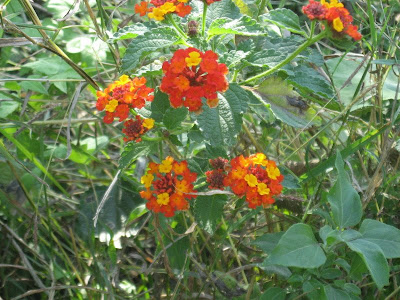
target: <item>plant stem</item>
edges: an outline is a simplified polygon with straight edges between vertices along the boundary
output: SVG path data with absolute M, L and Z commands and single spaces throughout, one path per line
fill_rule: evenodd
M 246 84 L 255 80 L 269 75 L 273 73 L 290 62 L 295 58 L 303 51 L 308 47 L 313 44 L 317 42 L 326 36 L 326 31 L 324 31 L 313 37 L 311 37 L 302 44 L 293 53 L 280 63 L 268 70 L 252 77 L 251 77 L 240 83 L 240 85 Z
M 167 19 L 176 30 L 178 33 L 182 38 L 185 43 L 186 43 L 186 39 L 189 37 L 186 34 L 176 23 L 171 14 L 167 14 Z
M 202 24 L 202 35 L 204 38 L 205 34 L 205 29 L 206 21 L 206 17 L 208 6 L 208 4 L 203 0 L 203 7 Z

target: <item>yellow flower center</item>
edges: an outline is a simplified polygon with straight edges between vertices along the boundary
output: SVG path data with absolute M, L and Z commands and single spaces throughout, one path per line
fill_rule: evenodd
M 174 12 L 176 10 L 176 6 L 171 2 L 165 2 L 164 4 L 159 7 L 164 14 L 166 14 L 170 12 Z
M 330 3 L 325 0 L 321 0 L 321 4 L 327 8 L 330 9 L 328 8 L 338 7 L 336 8 L 344 7 L 344 5 L 336 0 L 331 0 Z
M 105 107 L 105 110 L 108 112 L 114 112 L 116 108 L 117 107 L 119 102 L 118 101 L 114 99 L 115 100 L 111 100 Z
M 164 15 L 165 15 L 164 11 L 163 11 L 159 8 L 154 8 L 152 12 L 148 14 L 148 17 L 154 19 L 158 21 L 160 21 L 164 20 Z
M 254 187 L 258 185 L 257 177 L 252 174 L 247 174 L 244 178 L 247 183 L 250 187 Z
M 144 184 L 145 187 L 148 188 L 151 186 L 153 179 L 154 181 L 154 176 L 151 174 L 146 174 L 141 177 L 141 183 Z
M 265 164 L 266 157 L 265 154 L 261 153 L 257 153 L 253 158 L 252 156 L 252 160 L 254 164 L 258 164 L 263 165 Z
M 173 160 L 171 159 L 167 159 L 163 160 L 161 164 L 159 166 L 159 172 L 165 173 L 169 173 L 170 172 L 172 168 L 172 164 Z
M 341 32 L 342 31 L 344 27 L 342 22 L 340 18 L 338 17 L 339 18 L 335 18 L 333 21 L 333 25 L 334 29 L 338 32 Z
M 276 180 L 277 177 L 280 176 L 280 170 L 276 167 L 268 166 L 267 168 L 267 172 L 269 177 L 274 180 Z
M 189 53 L 189 57 L 187 57 L 186 56 L 185 61 L 188 67 L 196 66 L 199 65 L 202 59 L 200 57 L 200 53 L 196 52 L 197 51 L 193 51 Z
M 154 119 L 148 118 L 150 119 L 145 119 L 143 122 L 143 127 L 144 127 L 150 130 L 151 129 L 154 127 L 154 123 L 155 123 Z
M 168 205 L 169 203 L 169 194 L 167 193 L 162 193 L 157 196 L 157 200 L 156 200 L 159 205 Z
M 270 190 L 265 183 L 259 183 L 257 187 L 257 190 L 260 195 L 268 195 L 270 192 Z

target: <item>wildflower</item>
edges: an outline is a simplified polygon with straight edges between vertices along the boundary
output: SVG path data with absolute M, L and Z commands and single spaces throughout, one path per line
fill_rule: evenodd
M 157 213 L 163 213 L 166 217 L 170 217 L 174 216 L 175 212 L 181 210 L 187 210 L 189 206 L 189 200 L 197 196 L 192 194 L 196 192 L 193 188 L 193 183 L 197 178 L 197 174 L 189 171 L 187 161 L 177 162 L 172 157 L 168 157 L 159 164 L 152 162 L 149 165 L 150 170 L 141 178 L 141 182 L 146 189 L 140 192 L 141 197 L 147 200 L 146 206 L 150 210 L 152 210 Z
M 228 84 L 225 76 L 228 72 L 226 65 L 217 62 L 218 55 L 210 50 L 203 53 L 199 50 L 194 48 L 176 50 L 170 62 L 164 62 L 163 67 L 164 76 L 161 83 L 160 90 L 168 94 L 172 106 L 176 108 L 183 106 L 187 107 L 191 111 L 199 111 L 202 105 L 202 98 L 205 98 L 210 107 L 215 107 L 218 103 L 218 97 L 217 92 L 223 92 L 227 90 Z
M 148 11 L 148 17 L 155 20 L 160 21 L 164 20 L 166 15 L 170 13 L 176 13 L 179 17 L 184 17 L 190 13 L 192 9 L 190 5 L 184 5 L 190 0 L 151 0 L 150 3 L 154 6 L 149 8 L 148 9 L 148 4 L 145 0 L 138 4 L 135 5 L 135 13 L 141 14 L 139 16 L 144 16 Z
M 112 83 L 103 91 L 97 91 L 97 101 L 96 106 L 97 110 L 101 111 L 105 110 L 106 114 L 102 120 L 106 123 L 112 123 L 117 116 L 121 122 L 128 118 L 129 112 L 130 109 L 137 108 L 139 109 L 145 106 L 146 101 L 152 101 L 154 96 L 150 94 L 155 90 L 146 86 L 146 80 L 144 77 L 131 79 L 126 75 L 122 75 L 118 80 Z
M 254 208 L 261 205 L 267 206 L 275 202 L 274 201 L 273 196 L 280 194 L 283 188 L 281 184 L 283 177 L 277 167 L 275 162 L 267 159 L 265 155 L 260 152 L 249 157 L 240 156 L 231 160 L 230 165 L 230 169 L 223 182 L 224 186 L 229 187 L 238 197 L 246 196 L 246 200 L 250 208 Z
M 308 5 L 302 7 L 303 11 L 307 16 L 311 20 L 317 19 L 325 22 L 331 30 L 334 37 L 341 37 L 346 34 L 356 40 L 360 40 L 363 36 L 357 31 L 358 27 L 352 24 L 353 19 L 348 10 L 341 3 L 336 0 L 321 0 L 321 2 L 310 0 Z
M 148 3 L 146 1 L 142 1 L 140 4 L 136 4 L 135 7 L 135 13 L 137 13 L 141 15 L 139 16 L 144 16 L 148 11 Z
M 143 119 L 138 115 L 136 115 L 136 120 L 128 120 L 124 122 L 124 129 L 122 129 L 122 132 L 127 136 L 123 138 L 125 142 L 132 141 L 140 142 L 141 140 L 141 136 L 147 132 L 149 130 L 153 128 L 154 124 L 154 120 L 152 119 Z

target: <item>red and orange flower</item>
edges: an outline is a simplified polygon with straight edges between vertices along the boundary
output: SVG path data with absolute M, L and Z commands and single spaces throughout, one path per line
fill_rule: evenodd
M 184 5 L 190 0 L 151 0 L 150 2 L 154 7 L 148 7 L 148 2 L 144 1 L 140 3 L 135 5 L 135 12 L 143 16 L 148 12 L 148 17 L 155 20 L 160 21 L 164 20 L 166 15 L 170 13 L 174 13 L 181 17 L 184 17 L 190 13 L 193 8 L 189 5 Z
M 275 202 L 273 196 L 279 195 L 283 188 L 281 184 L 283 177 L 277 167 L 275 162 L 267 159 L 265 155 L 260 152 L 249 157 L 240 156 L 233 159 L 230 161 L 231 169 L 224 180 L 224 184 L 226 187 L 230 187 L 234 194 L 240 197 L 245 196 L 250 208 L 255 208 L 260 205 L 267 206 Z
M 148 119 L 143 119 L 138 115 L 136 115 L 136 119 L 135 120 L 131 120 L 131 119 L 124 122 L 124 127 L 121 131 L 127 136 L 123 138 L 125 142 L 133 141 L 140 142 L 141 140 L 142 135 L 146 133 L 146 132 L 154 127 L 154 120 L 150 118 Z
M 331 28 L 334 37 L 340 37 L 346 34 L 356 40 L 360 40 L 362 36 L 358 31 L 358 26 L 352 24 L 353 18 L 350 14 L 348 10 L 344 8 L 343 4 L 335 0 L 321 0 L 321 2 L 310 0 L 308 5 L 303 6 L 303 12 L 312 20 L 317 19 L 322 21 L 326 21 L 329 28 Z
M 224 159 L 220 157 L 218 158 L 209 160 L 211 166 L 212 166 L 213 170 L 209 171 L 206 172 L 206 179 L 209 184 L 208 188 L 213 189 L 218 189 L 222 190 L 225 188 L 224 184 L 224 180 L 227 175 L 227 174 L 226 170 L 225 170 L 229 163 L 227 159 Z
M 162 213 L 167 217 L 173 217 L 176 211 L 183 210 L 187 210 L 189 206 L 188 200 L 197 197 L 192 193 L 197 193 L 193 188 L 193 183 L 197 178 L 197 174 L 189 171 L 187 161 L 177 162 L 172 157 L 168 157 L 159 164 L 152 162 L 147 166 L 151 169 L 141 178 L 141 183 L 145 186 L 145 190 L 140 192 L 141 197 L 148 201 L 146 205 L 148 209 L 158 213 Z
M 119 79 L 111 84 L 103 91 L 97 91 L 97 99 L 96 108 L 100 111 L 106 110 L 106 114 L 103 119 L 105 123 L 112 123 L 117 116 L 121 122 L 128 118 L 130 108 L 137 108 L 139 109 L 145 106 L 146 101 L 152 101 L 154 96 L 150 95 L 155 90 L 146 86 L 146 79 L 143 77 L 130 79 L 128 75 L 122 75 Z
M 218 104 L 218 97 L 217 92 L 222 92 L 226 91 L 228 87 L 228 83 L 225 76 L 228 72 L 226 65 L 217 62 L 218 55 L 210 50 L 203 53 L 199 50 L 195 48 L 188 48 L 186 49 L 180 49 L 175 52 L 170 62 L 164 62 L 163 67 L 164 76 L 161 83 L 160 89 L 169 95 L 171 106 L 177 108 L 183 106 L 187 107 L 191 111 L 199 111 L 202 105 L 202 98 L 205 98 L 209 107 L 216 107 Z

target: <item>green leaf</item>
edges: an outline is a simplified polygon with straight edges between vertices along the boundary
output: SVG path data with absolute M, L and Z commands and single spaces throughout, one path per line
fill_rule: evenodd
M 133 142 L 128 143 L 125 147 L 123 152 L 122 153 L 119 162 L 119 168 L 122 169 L 126 167 L 132 162 L 141 156 L 145 156 L 151 153 L 152 149 L 155 145 L 157 143 L 145 142 L 147 141 L 143 141 L 139 143 Z
M 305 33 L 301 28 L 299 22 L 299 18 L 297 14 L 292 11 L 288 9 L 283 8 L 279 8 L 277 9 L 271 10 L 270 12 L 266 14 L 261 16 L 263 21 L 270 22 L 280 27 L 292 32 L 300 34 L 305 35 Z
M 363 235 L 363 239 L 375 244 L 380 247 L 384 254 L 386 258 L 396 258 L 400 257 L 400 230 L 394 227 L 380 222 L 375 220 L 369 219 L 365 219 L 362 223 L 359 232 Z
M 344 300 L 352 300 L 348 293 L 342 290 L 335 288 L 330 285 L 325 285 L 323 290 L 324 292 L 324 294 L 327 300 L 339 300 L 337 299 Z
M 59 74 L 72 69 L 64 60 L 57 56 L 52 56 L 54 57 L 48 57 L 40 58 L 39 60 L 32 62 L 24 64 L 24 67 L 27 67 L 33 70 L 33 71 L 41 73 L 47 75 L 54 75 Z
M 330 82 L 318 72 L 312 68 L 304 65 L 300 65 L 293 69 L 295 75 L 290 75 L 287 80 L 289 82 L 300 90 L 304 90 L 307 93 L 316 94 L 323 97 L 329 98 L 329 99 L 334 97 L 334 92 Z
M 351 279 L 358 281 L 360 281 L 364 278 L 364 274 L 368 272 L 368 270 L 362 258 L 356 253 L 351 253 L 354 254 L 354 255 L 351 262 L 351 267 L 349 275 L 350 275 Z
M 291 275 L 292 277 L 292 272 L 287 267 L 278 265 L 269 265 L 264 262 L 266 261 L 262 262 L 264 263 L 258 264 L 259 268 L 263 270 L 267 275 L 270 275 L 275 274 L 285 279 L 288 279 Z
M 241 97 L 248 97 L 247 92 L 237 85 L 232 83 L 224 95 L 219 94 L 219 105 L 215 108 L 210 108 L 206 105 L 203 105 L 203 112 L 197 117 L 198 125 L 203 134 L 213 147 L 221 145 L 232 145 L 237 142 L 236 137 L 241 130 L 242 122 L 242 114 L 247 106 L 246 99 Z
M 224 63 L 227 65 L 228 69 L 231 69 L 240 64 L 243 63 L 243 60 L 246 59 L 250 52 L 246 52 L 242 50 L 232 50 L 228 52 L 225 52 L 223 56 L 221 57 L 219 61 L 222 63 Z
M 223 0 L 214 3 L 210 5 L 207 12 L 206 21 L 207 26 L 208 26 L 215 20 L 221 18 L 240 19 L 241 15 L 239 8 L 230 0 Z
M 256 36 L 263 35 L 265 34 L 262 28 L 257 21 L 247 16 L 242 16 L 242 18 L 234 20 L 227 18 L 220 18 L 213 21 L 208 30 L 208 39 L 216 35 L 233 34 L 237 35 Z
M 151 104 L 151 112 L 152 112 L 150 117 L 154 119 L 157 122 L 162 122 L 164 117 L 164 116 L 169 108 L 171 108 L 169 99 L 167 94 L 164 93 L 159 90 L 158 89 L 154 96 L 154 99 Z
M 42 94 L 46 94 L 47 96 L 48 92 L 46 88 L 45 88 L 41 82 L 33 81 L 24 81 L 20 83 L 21 88 L 26 91 L 30 91 L 29 90 L 37 92 Z
M 142 23 L 136 23 L 132 25 L 124 27 L 114 34 L 108 41 L 109 42 L 115 42 L 120 40 L 136 38 L 138 35 L 142 35 L 158 27 L 157 23 L 153 22 L 144 22 Z
M 355 240 L 346 242 L 350 249 L 354 251 L 360 255 L 368 269 L 374 281 L 379 289 L 382 289 L 384 286 L 389 284 L 389 267 L 383 252 L 380 247 L 376 245 L 376 244 L 364 239 L 357 239 Z
M 328 279 L 330 280 L 338 278 L 342 276 L 342 271 L 336 268 L 326 268 L 321 271 L 321 277 L 324 279 Z
M 180 108 L 170 108 L 166 111 L 164 116 L 163 118 L 163 122 L 167 129 L 170 130 L 177 128 L 181 123 L 181 122 L 185 120 L 188 114 L 188 110 L 185 106 Z
M 257 246 L 263 251 L 268 254 L 272 252 L 272 251 L 277 245 L 281 237 L 283 236 L 284 232 L 279 232 L 275 233 L 268 233 L 263 235 L 259 237 L 250 244 Z
M 315 238 L 311 228 L 309 225 L 299 223 L 291 226 L 281 238 L 278 244 L 274 249 L 266 260 L 270 264 L 277 264 L 279 265 L 303 268 L 316 268 L 324 264 L 326 260 L 326 256 Z
M 19 108 L 19 103 L 15 101 L 1 101 L 0 104 L 0 118 L 5 118 Z
M 260 300 L 284 300 L 286 297 L 286 291 L 278 287 L 270 287 L 262 294 Z
M 174 30 L 168 27 L 164 27 L 162 28 L 158 28 L 151 31 L 147 32 L 140 36 L 136 38 L 129 44 L 124 57 L 122 61 L 122 66 L 123 72 L 127 72 L 137 67 L 143 57 L 155 51 L 159 50 L 163 48 L 170 47 L 180 39 Z
M 341 228 L 349 227 L 356 225 L 360 222 L 362 215 L 362 209 L 361 204 L 360 197 L 356 191 L 351 184 L 347 174 L 344 169 L 344 163 L 339 151 L 338 150 L 335 165 L 338 172 L 338 177 L 336 182 L 329 192 L 327 197 L 329 202 L 330 203 L 334 221 Z
M 117 256 L 116 249 L 114 245 L 114 242 L 111 240 L 109 244 L 108 249 L 107 248 L 108 255 L 111 261 L 114 265 L 117 263 Z
M 160 76 L 163 74 L 161 61 L 156 63 L 152 63 L 148 65 L 142 67 L 135 72 L 134 75 L 139 77 L 142 76 L 146 76 L 144 77 L 151 76 Z
M 198 196 L 195 201 L 194 210 L 195 218 L 200 227 L 211 235 L 213 235 L 219 222 L 224 210 L 222 209 L 227 201 L 227 195 L 214 195 L 212 196 Z

